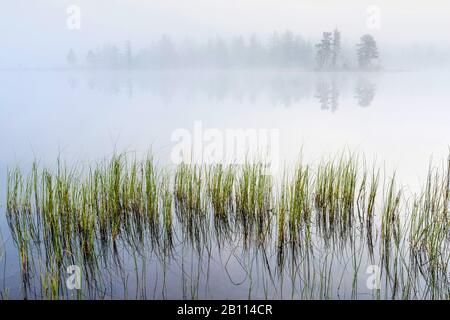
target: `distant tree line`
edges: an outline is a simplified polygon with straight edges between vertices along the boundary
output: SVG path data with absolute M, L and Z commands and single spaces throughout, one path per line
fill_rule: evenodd
M 202 67 L 253 67 L 257 68 L 268 67 L 304 68 L 311 64 L 314 58 L 313 44 L 290 31 L 282 33 L 274 32 L 269 39 L 263 41 L 256 34 L 249 37 L 240 36 L 230 39 L 226 39 L 219 36 L 202 42 L 189 39 L 176 43 L 169 35 L 165 35 L 145 48 L 135 49 L 129 41 L 119 46 L 110 44 L 88 51 L 84 58 L 78 59 L 74 51 L 70 50 L 67 57 L 67 62 L 72 66 L 85 66 L 91 68 L 106 68 L 110 69 L 141 68 Z
M 226 39 L 218 36 L 201 42 L 190 39 L 186 39 L 180 43 L 176 43 L 170 36 L 165 35 L 145 48 L 135 49 L 129 40 L 119 46 L 110 44 L 94 49 L 88 50 L 84 57 L 78 58 L 74 50 L 70 50 L 67 56 L 67 63 L 73 67 L 85 67 L 93 69 L 130 69 L 153 68 L 199 68 L 203 67 L 238 68 L 294 68 L 309 69 L 316 68 L 322 70 L 341 69 L 350 67 L 344 61 L 342 54 L 341 35 L 339 31 L 335 29 L 334 33 L 324 31 L 322 40 L 314 46 L 310 41 L 290 31 L 282 33 L 274 32 L 267 40 L 261 40 L 256 34 L 249 37 L 239 36 L 230 39 Z M 359 67 L 364 68 L 371 68 L 371 61 L 378 56 L 375 42 L 371 36 L 367 35 L 362 37 L 358 49 Z
M 316 64 L 318 69 L 323 70 L 350 69 L 346 61 L 342 56 L 341 33 L 336 28 L 333 32 L 323 32 L 321 41 L 315 45 L 316 49 Z M 366 34 L 361 37 L 359 43 L 357 43 L 357 53 L 358 67 L 363 70 L 379 67 L 373 64 L 373 60 L 378 59 L 379 54 L 376 42 L 372 35 Z
M 324 32 L 322 39 L 316 46 L 317 51 L 316 56 L 316 61 L 318 69 L 335 69 L 337 66 L 339 56 L 340 58 L 341 46 L 341 37 L 340 32 L 336 29 L 333 33 L 329 32 Z

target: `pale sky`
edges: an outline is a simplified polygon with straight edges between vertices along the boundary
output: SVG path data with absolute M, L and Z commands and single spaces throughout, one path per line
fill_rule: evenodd
M 84 48 L 101 45 L 106 42 L 122 43 L 128 39 L 143 45 L 164 33 L 177 37 L 188 36 L 201 39 L 210 36 L 220 35 L 227 36 L 256 33 L 262 35 L 268 35 L 275 30 L 280 31 L 291 30 L 313 40 L 318 39 L 323 31 L 339 28 L 345 40 L 353 42 L 363 33 L 372 33 L 381 44 L 398 43 L 402 44 L 419 43 L 448 46 L 450 42 L 450 1 L 445 0 L 289 0 L 94 0 L 15 0 L 3 2 L 0 11 L 0 37 L 1 41 L 0 66 L 26 64 L 33 60 L 50 62 L 59 57 L 71 47 Z M 81 30 L 71 32 L 66 26 L 68 16 L 66 11 L 69 5 L 77 5 L 81 10 Z M 380 29 L 371 29 L 367 27 L 368 7 L 374 5 L 380 9 Z

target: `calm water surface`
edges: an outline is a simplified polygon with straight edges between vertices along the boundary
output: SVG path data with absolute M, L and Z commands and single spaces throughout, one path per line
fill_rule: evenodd
M 53 167 L 59 155 L 73 163 L 87 163 L 100 160 L 118 150 L 144 154 L 151 148 L 160 163 L 170 165 L 171 133 L 178 128 L 192 129 L 195 121 L 201 121 L 204 128 L 231 129 L 229 128 L 280 129 L 280 156 L 284 163 L 295 163 L 301 150 L 306 162 L 314 164 L 322 157 L 335 154 L 347 148 L 377 161 L 388 172 L 396 171 L 400 182 L 412 193 L 423 183 L 431 157 L 439 164 L 447 158 L 450 141 L 450 73 L 446 70 L 413 72 L 355 73 L 319 73 L 284 71 L 194 71 L 103 72 L 63 71 L 0 71 L 0 287 L 8 290 L 8 298 L 42 298 L 39 267 L 42 263 L 37 249 L 35 264 L 37 269 L 28 286 L 24 286 L 19 257 L 5 217 L 6 172 L 8 167 L 20 166 L 28 169 L 34 159 Z M 355 234 L 351 247 L 330 248 L 319 234 L 313 234 L 314 254 L 286 252 L 281 260 L 274 241 L 247 247 L 239 232 L 220 235 L 211 223 L 200 239 L 193 239 L 186 235 L 179 224 L 173 252 L 167 256 L 148 239 L 135 252 L 124 242 L 117 248 L 119 259 L 106 249 L 95 273 L 96 288 L 83 291 L 83 298 L 295 298 L 321 297 L 344 298 L 374 298 L 374 292 L 367 287 L 366 266 L 380 264 L 379 257 L 368 254 L 362 235 Z M 386 283 L 383 293 L 388 296 L 392 291 Z M 353 271 L 355 265 L 361 265 L 357 271 Z M 356 262 L 354 252 L 360 253 Z M 70 291 L 65 297 L 74 297 Z

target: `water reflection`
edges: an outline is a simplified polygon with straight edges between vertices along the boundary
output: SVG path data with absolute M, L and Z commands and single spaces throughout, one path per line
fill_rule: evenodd
M 340 91 L 338 87 L 335 79 L 322 79 L 317 82 L 316 89 L 315 97 L 318 99 L 320 106 L 322 110 L 329 110 L 334 113 L 338 108 Z
M 0 263 L 2 262 L 5 254 L 5 247 L 3 237 L 3 235 L 0 229 Z
M 358 101 L 358 105 L 362 107 L 369 107 L 372 102 L 375 96 L 376 90 L 376 84 L 370 81 L 366 78 L 359 78 L 357 84 L 355 91 L 355 97 Z
M 79 91 L 86 89 L 101 92 L 112 95 L 124 95 L 130 99 L 140 95 L 149 94 L 160 99 L 165 104 L 171 104 L 177 97 L 186 101 L 204 98 L 215 103 L 219 103 L 228 100 L 240 104 L 247 103 L 256 104 L 264 100 L 274 106 L 293 107 L 305 101 L 316 100 L 322 110 L 327 110 L 334 112 L 338 109 L 341 97 L 355 94 L 357 105 L 366 107 L 370 105 L 376 93 L 376 87 L 372 80 L 362 77 L 356 78 L 352 76 L 318 75 L 311 73 L 288 73 L 274 72 L 260 73 L 222 72 L 182 72 L 178 73 L 162 72 L 157 72 L 150 74 L 129 74 L 118 72 L 116 73 L 93 73 L 71 76 L 68 81 L 69 88 Z M 84 87 L 78 84 L 85 81 Z
M 78 87 L 78 79 L 74 77 L 69 77 L 68 82 L 68 86 L 72 89 L 77 89 Z

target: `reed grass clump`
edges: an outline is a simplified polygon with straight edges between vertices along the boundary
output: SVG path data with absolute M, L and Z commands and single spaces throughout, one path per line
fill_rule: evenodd
M 172 212 L 173 194 L 171 191 L 170 177 L 167 175 L 163 175 L 161 180 L 159 193 L 160 192 L 162 216 L 163 216 L 164 234 L 164 241 L 166 245 L 165 248 L 171 248 L 173 244 L 173 221 Z
M 207 170 L 207 192 L 210 199 L 215 216 L 222 218 L 226 218 L 234 209 L 234 194 L 235 172 L 234 168 L 230 165 L 226 166 L 219 164 L 210 166 Z
M 266 164 L 260 162 L 258 163 L 245 163 L 240 169 L 235 180 L 235 189 L 236 194 L 235 198 L 236 206 L 236 218 L 240 223 L 244 231 L 244 238 L 249 239 L 254 233 L 259 240 L 264 240 L 265 234 L 270 231 L 271 214 L 274 208 L 273 189 L 273 181 Z
M 238 179 L 236 179 L 236 211 L 248 218 L 255 217 L 259 217 L 261 218 L 267 215 L 271 210 L 272 200 L 271 202 L 272 190 L 272 178 L 266 166 L 261 163 L 252 164 L 245 163 L 238 174 Z
M 218 241 L 235 241 L 247 249 L 252 243 L 262 250 L 273 246 L 277 252 L 277 266 L 283 269 L 288 245 L 291 258 L 302 252 L 302 261 L 310 262 L 315 245 L 328 254 L 338 242 L 341 254 L 350 247 L 352 265 L 358 270 L 361 260 L 360 251 L 365 245 L 370 251 L 370 260 L 378 246 L 387 281 L 392 281 L 393 296 L 400 292 L 403 297 L 421 297 L 442 298 L 448 296 L 448 276 L 450 256 L 450 231 L 449 212 L 450 190 L 450 157 L 441 170 L 430 166 L 423 189 L 408 198 L 396 178 L 381 174 L 375 163 L 372 167 L 352 154 L 344 153 L 335 158 L 324 159 L 316 166 L 300 162 L 291 170 L 285 169 L 281 177 L 272 175 L 264 162 L 247 162 L 241 165 L 210 164 L 206 165 L 181 163 L 172 171 L 158 165 L 151 154 L 141 159 L 125 154 L 115 154 L 110 159 L 89 165 L 69 165 L 58 159 L 54 168 L 42 167 L 35 161 L 27 174 L 19 167 L 7 171 L 6 203 L 7 219 L 21 261 L 21 272 L 25 284 L 33 278 L 30 272 L 35 264 L 34 253 L 43 252 L 44 271 L 40 273 L 43 297 L 56 298 L 63 291 L 60 274 L 65 265 L 82 261 L 89 279 L 99 277 L 101 261 L 110 249 L 116 254 L 122 247 L 138 255 L 145 256 L 147 242 L 164 261 L 178 243 L 194 244 L 200 254 L 211 245 L 210 223 L 214 223 L 216 234 L 227 235 Z M 292 264 L 292 272 L 298 272 L 298 266 Z M 314 289 L 306 287 L 307 294 L 313 294 Z M 331 288 L 326 283 L 327 297 Z M 330 275 L 326 275 L 326 282 L 331 281 Z M 264 257 L 267 265 L 270 258 Z
M 438 298 L 448 287 L 448 269 L 450 258 L 450 221 L 448 215 L 450 184 L 450 156 L 442 170 L 430 167 L 426 180 L 425 186 L 422 192 L 414 198 L 409 221 L 409 238 L 411 253 L 412 264 L 421 274 L 426 275 L 429 293 L 434 298 Z
M 353 222 L 356 199 L 357 182 L 359 169 L 357 160 L 351 155 L 347 157 L 343 154 L 341 157 L 323 162 L 318 166 L 315 181 L 314 201 L 318 215 L 318 221 L 326 232 L 336 229 L 343 233 L 349 230 Z
M 202 215 L 206 211 L 204 192 L 204 184 L 205 182 L 203 176 L 204 172 L 201 166 L 193 165 L 183 163 L 178 166 L 175 175 L 175 193 L 176 199 L 184 212 L 189 215 Z
M 312 200 L 310 195 L 311 189 L 310 168 L 307 166 L 303 166 L 301 163 L 296 167 L 293 179 L 289 187 L 289 224 L 290 236 L 292 241 L 297 241 L 297 230 L 303 225 L 309 228 L 313 211 L 312 204 Z

